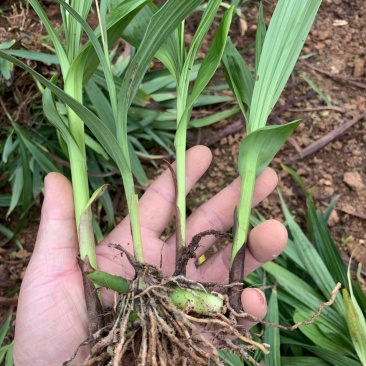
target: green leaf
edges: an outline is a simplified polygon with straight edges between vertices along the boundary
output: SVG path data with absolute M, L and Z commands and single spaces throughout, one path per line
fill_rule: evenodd
M 237 221 L 238 225 L 234 228 L 234 238 L 231 256 L 231 266 L 235 257 L 242 246 L 246 243 L 249 232 L 249 224 L 255 181 L 256 177 L 260 174 L 271 161 L 275 155 L 287 139 L 292 133 L 298 125 L 300 121 L 294 121 L 285 125 L 273 126 L 267 126 L 249 133 L 243 140 L 240 147 L 238 161 L 238 168 L 242 181 L 240 197 L 237 213 Z
M 88 82 L 85 87 L 85 91 L 91 103 L 92 108 L 104 124 L 114 133 L 115 133 L 116 128 L 110 101 L 102 91 L 92 77 Z
M 189 118 L 192 109 L 195 102 L 213 76 L 221 60 L 225 47 L 227 36 L 230 26 L 234 8 L 230 8 L 224 15 L 216 32 L 213 41 L 207 54 L 201 65 L 192 91 L 183 114 L 178 124 L 178 128 L 176 134 L 176 139 L 182 139 L 183 135 L 185 139 L 185 132 L 188 126 Z M 181 83 L 185 83 L 184 79 Z M 188 87 L 188 82 L 186 86 Z
M 0 43 L 0 50 L 5 50 L 10 48 L 15 44 L 16 40 L 11 40 L 11 41 Z
M 10 312 L 4 323 L 0 329 L 0 345 L 1 347 L 3 343 L 7 333 L 8 332 L 10 328 L 10 324 L 12 317 L 12 312 Z
M 118 114 L 117 134 L 120 145 L 124 151 L 126 157 L 128 155 L 126 138 L 127 136 L 127 112 L 140 85 L 145 73 L 149 66 L 150 62 L 154 55 L 160 47 L 180 24 L 190 12 L 194 10 L 196 6 L 200 4 L 203 0 L 193 0 L 188 2 L 177 0 L 170 0 L 165 3 L 151 18 L 143 39 L 134 58 L 126 71 L 118 99 L 122 102 L 119 103 Z
M 259 63 L 266 34 L 266 28 L 264 20 L 263 8 L 263 4 L 264 3 L 260 2 L 259 9 L 259 16 L 257 29 L 256 33 L 255 50 L 255 75 L 259 74 L 258 73 Z
M 196 32 L 195 32 L 189 48 L 188 53 L 185 57 L 185 51 L 181 51 L 181 59 L 184 63 L 182 69 L 180 73 L 179 81 L 177 90 L 179 95 L 182 97 L 183 108 L 188 94 L 189 81 L 191 73 L 192 68 L 199 49 L 216 15 L 220 2 L 219 0 L 211 0 L 206 6 Z M 180 41 L 180 45 L 184 50 L 184 36 L 181 36 Z M 179 125 L 180 121 L 177 121 Z
M 258 176 L 268 165 L 284 143 L 297 127 L 301 121 L 297 120 L 284 125 L 267 126 L 248 134 L 243 140 L 240 147 L 238 162 L 239 175 L 243 178 L 245 169 L 248 165 L 255 166 L 256 175 Z
M 327 361 L 333 366 L 361 366 L 361 364 L 353 359 L 352 357 L 345 356 L 339 353 L 338 351 L 334 352 L 324 349 L 320 347 L 312 346 L 305 346 L 306 350 L 307 349 L 316 355 Z
M 42 7 L 38 0 L 29 0 L 29 2 L 37 14 L 49 34 L 55 48 L 58 59 L 60 63 L 61 68 L 64 75 L 67 75 L 70 64 L 64 47 L 61 41 L 49 19 L 46 13 Z
M 87 134 L 85 134 L 85 142 L 86 146 L 87 146 L 95 152 L 100 155 L 106 160 L 110 159 L 108 155 L 100 144 Z
M 321 315 L 313 324 L 302 326 L 300 326 L 300 329 L 310 340 L 323 349 L 329 350 L 347 356 L 347 355 L 352 357 L 354 353 L 354 350 L 350 341 L 346 334 L 337 334 L 335 326 Z M 309 320 L 312 316 L 313 312 L 309 310 L 297 309 L 294 314 L 294 322 L 300 322 L 305 320 Z
M 272 17 L 264 42 L 258 68 L 250 110 L 248 132 L 251 132 L 266 125 L 267 118 L 278 99 L 294 67 L 322 0 L 303 0 L 299 2 L 298 0 L 279 0 Z
M 23 249 L 23 247 L 19 239 L 15 237 L 15 233 L 10 230 L 6 227 L 4 225 L 0 224 L 0 233 L 9 239 L 1 242 L 0 243 L 0 247 L 4 245 L 11 240 L 16 244 L 19 249 Z
M 138 48 L 145 34 L 145 32 L 153 15 L 158 11 L 158 7 L 154 3 L 149 3 L 137 14 L 129 25 L 125 30 L 122 35 L 125 40 L 136 48 Z M 176 81 L 179 79 L 181 67 L 181 61 L 179 57 L 179 44 L 177 36 L 177 31 L 174 31 L 171 35 L 167 37 L 165 42 L 161 46 L 154 56 L 161 61 L 167 68 Z
M 240 108 L 236 107 L 216 113 L 208 117 L 193 119 L 189 122 L 189 124 L 188 128 L 194 127 L 195 128 L 199 128 L 211 125 L 222 120 L 230 117 L 240 112 Z
M 128 139 L 129 158 L 130 156 L 131 169 L 133 174 L 136 178 L 139 183 L 143 186 L 147 185 L 149 181 L 147 177 L 144 169 L 130 141 Z
M 322 90 L 310 79 L 307 76 L 303 75 L 302 74 L 302 79 L 307 82 L 312 89 L 319 94 L 319 95 L 325 102 L 329 107 L 330 105 L 331 107 L 332 103 Z
M 15 130 L 12 130 L 8 135 L 6 139 L 5 144 L 3 148 L 2 155 L 2 162 L 7 164 L 9 157 L 17 146 L 18 146 L 19 142 L 16 141 L 15 140 L 13 144 L 13 131 Z
M 312 286 L 287 269 L 280 266 L 271 261 L 262 266 L 269 273 L 274 277 L 279 289 L 282 290 L 278 293 L 279 301 L 284 302 L 294 309 L 300 309 L 309 310 L 311 313 L 310 318 L 318 309 L 320 303 L 327 300 L 316 291 L 313 286 Z M 329 328 L 335 328 L 335 333 L 342 337 L 348 333 L 347 325 L 345 322 L 343 317 L 331 307 L 327 307 L 323 309 L 321 319 L 326 322 Z M 347 338 L 345 338 L 345 342 L 347 342 Z M 303 320 L 310 320 L 308 319 L 300 319 Z
M 281 337 L 281 343 L 285 345 L 297 345 L 306 350 L 317 356 L 323 360 L 327 361 L 331 366 L 361 366 L 361 364 L 350 357 L 345 356 L 339 353 L 324 349 L 320 347 L 307 344 L 297 341 L 292 338 L 285 337 Z M 291 336 L 291 333 L 288 335 Z
M 125 1 L 113 9 L 106 17 L 106 20 L 105 29 L 106 27 L 109 46 L 112 46 L 118 39 L 123 31 L 134 18 L 137 13 L 143 5 L 151 0 L 125 0 Z M 81 50 L 78 56 L 78 63 L 85 63 L 84 76 L 84 84 L 90 79 L 100 62 L 95 49 L 92 44 L 90 39 Z M 95 37 L 101 40 L 100 27 L 98 26 L 94 32 Z
M 5 366 L 12 366 L 14 365 L 13 354 L 13 348 L 14 344 L 13 342 L 9 345 L 8 346 L 7 353 L 5 362 Z
M 283 212 L 285 216 L 286 222 L 298 255 L 301 259 L 305 270 L 312 278 L 324 296 L 326 298 L 330 297 L 332 292 L 336 285 L 336 282 L 318 253 L 309 241 L 299 226 L 295 221 L 284 202 L 281 193 L 280 198 Z M 334 304 L 339 314 L 344 315 L 345 311 L 344 303 L 340 297 L 337 297 Z
M 345 301 L 347 312 L 347 317 L 348 325 L 352 341 L 357 354 L 363 366 L 366 366 L 366 325 L 365 318 L 355 298 L 351 293 L 351 296 L 345 288 L 342 291 L 344 301 Z
M 21 166 L 18 166 L 15 170 L 13 175 L 11 179 L 12 181 L 12 192 L 11 199 L 8 211 L 7 212 L 6 217 L 8 217 L 18 204 L 23 188 L 24 183 L 23 176 L 23 170 Z
M 281 167 L 288 173 L 293 177 L 296 182 L 300 187 L 305 194 L 307 193 L 306 187 L 305 186 L 300 176 L 301 175 L 298 175 L 296 171 L 291 168 L 287 166 L 282 164 Z
M 187 109 L 191 109 L 197 99 L 213 76 L 220 62 L 225 49 L 227 37 L 229 31 L 234 9 L 232 6 L 225 14 L 222 19 L 219 26 L 216 31 L 213 41 L 207 54 L 202 63 L 200 68 L 191 94 L 187 103 Z
M 230 87 L 237 99 L 242 110 L 243 115 L 246 116 L 246 112 L 243 103 L 249 107 L 251 102 L 253 92 L 254 84 L 254 78 L 251 71 L 242 56 L 233 44 L 230 38 L 228 38 L 224 54 L 222 60 L 222 65 L 225 77 Z
M 340 195 L 337 195 L 331 199 L 331 201 L 324 212 L 323 211 L 323 215 L 324 221 L 328 223 L 329 221 L 330 216 L 332 212 L 335 208 L 336 204 L 338 201 L 340 197 Z
M 327 225 L 322 216 L 317 213 L 311 196 L 307 195 L 307 205 L 308 209 L 307 216 L 307 223 L 312 236 L 312 240 L 327 268 L 336 282 L 341 282 L 343 286 L 348 287 L 347 272 L 347 268 L 332 238 Z
M 19 57 L 20 58 L 24 58 L 30 60 L 32 60 L 45 63 L 46 64 L 54 64 L 56 65 L 60 63 L 58 58 L 57 55 L 44 53 L 40 52 L 36 52 L 28 51 L 23 49 L 21 50 L 7 50 L 7 53 L 13 56 Z
M 334 366 L 320 358 L 314 357 L 308 357 L 301 356 L 299 357 L 281 357 L 281 366 Z
M 218 351 L 220 358 L 224 361 L 226 366 L 243 366 L 243 362 L 241 360 L 238 355 L 234 354 L 227 350 L 223 350 L 225 349 Z
M 280 333 L 278 328 L 270 326 L 266 326 L 264 334 L 264 342 L 270 345 L 270 353 L 265 355 L 265 366 L 281 366 L 280 351 Z M 270 299 L 268 303 L 268 309 L 265 321 L 277 324 L 279 324 L 278 302 L 277 295 L 277 290 L 273 288 Z
M 366 366 L 366 321 L 365 316 L 362 311 L 353 292 L 351 275 L 351 264 L 352 256 L 348 266 L 348 273 L 347 271 L 350 293 L 348 293 L 347 289 L 342 289 L 343 298 L 345 302 L 347 311 L 347 320 L 348 326 L 353 344 L 359 358 L 363 366 Z
M 47 157 L 46 153 L 47 149 L 42 146 L 43 145 L 38 144 L 30 139 L 28 135 L 21 129 L 19 125 L 14 122 L 13 121 L 13 125 L 18 135 L 21 139 L 24 146 L 25 150 L 31 153 L 34 158 L 42 168 L 45 173 L 54 172 L 58 172 L 59 170 L 51 160 Z M 27 158 L 27 164 L 29 163 L 29 159 Z

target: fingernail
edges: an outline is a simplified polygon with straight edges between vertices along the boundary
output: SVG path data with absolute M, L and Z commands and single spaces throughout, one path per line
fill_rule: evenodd
M 266 301 L 265 294 L 259 289 L 255 289 L 257 288 L 253 289 L 258 293 L 260 297 L 260 302 L 261 300 L 264 304 Z

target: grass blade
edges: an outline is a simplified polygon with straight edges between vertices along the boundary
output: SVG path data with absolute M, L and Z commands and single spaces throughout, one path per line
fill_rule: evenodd
M 265 366 L 281 366 L 280 351 L 280 334 L 279 329 L 271 326 L 266 326 L 264 334 L 264 341 L 266 344 L 270 344 L 270 353 L 265 355 Z M 265 321 L 270 322 L 277 324 L 279 323 L 278 302 L 277 294 L 277 290 L 274 288 L 272 291 L 270 299 L 268 303 L 268 309 Z
M 128 156 L 127 135 L 127 112 L 138 89 L 151 60 L 157 51 L 173 32 L 181 23 L 190 12 L 194 10 L 196 6 L 200 4 L 203 0 L 193 0 L 188 2 L 184 2 L 177 0 L 170 0 L 163 5 L 158 12 L 153 15 L 145 33 L 144 37 L 134 58 L 126 71 L 118 99 L 122 102 L 118 105 L 117 129 L 117 133 L 119 144 L 124 152 L 125 156 Z
M 37 14 L 40 19 L 42 23 L 45 27 L 52 41 L 55 48 L 56 52 L 63 74 L 66 76 L 70 65 L 65 49 L 62 43 L 50 21 L 46 13 L 40 4 L 38 0 L 29 0 L 29 2 Z
M 331 294 L 336 285 L 336 281 L 329 271 L 318 253 L 302 231 L 298 224 L 295 221 L 284 202 L 282 195 L 280 194 L 281 205 L 283 210 L 288 228 L 299 256 L 301 257 L 306 272 L 311 276 L 318 287 L 323 294 L 325 298 L 328 298 Z M 345 314 L 345 309 L 344 304 L 341 298 L 337 297 L 334 304 L 340 314 Z
M 259 63 L 266 34 L 266 28 L 264 20 L 263 7 L 262 1 L 259 6 L 259 16 L 257 29 L 256 33 L 255 50 L 255 75 L 259 74 L 258 73 Z
M 224 54 L 222 60 L 222 65 L 225 77 L 231 89 L 236 97 L 247 122 L 248 122 L 248 115 L 245 109 L 244 104 L 248 107 L 250 106 L 254 87 L 254 78 L 249 67 L 239 52 L 233 44 L 230 38 L 228 38 Z
M 279 0 L 272 17 L 263 45 L 262 53 L 260 59 L 254 87 L 249 119 L 248 132 L 253 131 L 265 125 L 269 114 L 277 101 L 293 69 L 307 36 L 316 14 L 321 3 L 321 0 L 303 0 L 299 2 L 298 0 Z

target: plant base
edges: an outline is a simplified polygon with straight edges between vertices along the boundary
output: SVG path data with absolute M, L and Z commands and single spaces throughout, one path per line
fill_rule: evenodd
M 91 349 L 88 357 L 83 364 L 88 366 L 125 365 L 157 366 L 166 365 L 224 365 L 218 354 L 219 349 L 227 349 L 253 361 L 248 352 L 253 351 L 258 348 L 267 353 L 269 353 L 263 345 L 252 340 L 250 335 L 238 321 L 237 312 L 231 308 L 228 297 L 214 292 L 223 299 L 224 306 L 220 312 L 211 311 L 208 316 L 193 314 L 191 302 L 187 301 L 185 308 L 181 309 L 175 305 L 169 295 L 177 287 L 189 292 L 193 292 L 197 290 L 211 291 L 229 287 L 235 285 L 204 284 L 189 280 L 181 275 L 169 277 L 164 277 L 159 269 L 153 266 L 140 263 L 125 252 L 136 271 L 136 278 L 131 282 L 129 291 L 122 295 L 119 302 L 113 311 L 113 320 L 106 326 L 95 333 L 78 347 L 89 345 Z M 63 365 L 76 365 L 73 361 L 78 351 L 78 349 L 72 358 Z M 250 315 L 242 313 L 240 317 L 250 317 Z

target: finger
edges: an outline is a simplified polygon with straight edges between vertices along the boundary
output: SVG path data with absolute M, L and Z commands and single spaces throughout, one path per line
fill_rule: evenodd
M 171 220 L 175 212 L 176 198 L 175 187 L 172 175 L 168 168 L 148 189 L 139 202 L 140 221 L 141 227 L 143 243 L 147 253 L 149 250 L 148 246 L 151 245 L 151 238 L 159 238 Z M 187 151 L 186 160 L 187 169 L 186 174 L 186 192 L 188 193 L 192 187 L 206 171 L 210 164 L 212 157 L 210 150 L 204 146 L 195 146 Z M 101 244 L 118 243 L 124 245 L 129 242 L 131 243 L 130 228 L 129 218 L 125 218 L 108 236 Z M 132 252 L 132 246 L 130 245 L 125 248 Z M 144 258 L 149 262 L 149 257 Z M 175 162 L 172 166 L 175 168 Z M 156 248 L 152 249 L 156 252 Z
M 222 231 L 228 230 L 233 224 L 233 212 L 239 201 L 241 183 L 239 177 L 227 187 L 197 209 L 187 220 L 187 242 L 190 242 L 191 238 L 200 232 L 211 229 Z M 270 168 L 266 168 L 257 179 L 254 192 L 252 206 L 256 205 L 271 193 L 276 186 L 278 181 L 277 174 Z M 215 238 L 211 236 L 206 236 L 201 240 L 200 245 L 196 252 L 198 257 L 205 253 L 210 246 L 215 242 Z M 167 243 L 175 241 L 172 236 Z M 190 265 L 194 265 L 193 261 Z
M 241 295 L 241 299 L 244 312 L 254 317 L 262 320 L 265 316 L 267 312 L 267 305 L 264 293 L 258 289 L 252 288 L 247 288 L 243 290 Z M 258 322 L 251 320 L 249 316 L 248 318 L 239 318 L 239 323 L 244 326 L 245 329 L 248 330 L 258 323 Z
M 276 220 L 269 220 L 260 224 L 251 230 L 248 239 L 248 244 L 246 248 L 244 270 L 244 275 L 246 276 L 267 262 L 272 260 L 278 256 L 283 250 L 287 244 L 288 236 L 287 231 L 283 224 Z M 222 283 L 228 283 L 229 277 L 230 260 L 231 254 L 231 244 L 219 252 L 214 255 L 197 268 L 194 267 L 189 273 L 190 277 L 198 281 Z M 213 272 L 212 268 L 216 269 Z
M 175 211 L 176 199 L 175 187 L 172 175 L 169 169 L 166 170 L 148 189 L 139 202 L 140 221 L 142 230 L 146 231 L 148 236 L 159 237 L 169 223 Z M 204 173 L 210 165 L 212 157 L 210 150 L 204 146 L 195 146 L 187 151 L 186 160 L 187 169 L 186 174 L 186 191 L 189 192 L 192 187 Z M 109 239 L 115 240 L 120 237 L 121 233 L 125 233 L 126 229 L 129 229 L 129 220 L 124 220 L 111 234 Z M 175 170 L 175 162 L 171 165 Z
M 58 173 L 49 173 L 45 179 L 45 195 L 42 207 L 41 220 L 34 251 L 23 280 L 19 296 L 14 348 L 14 354 L 17 365 L 34 365 L 39 364 L 42 356 L 46 357 L 42 364 L 60 364 L 88 334 L 88 322 L 84 296 L 82 278 L 76 260 L 78 253 L 78 243 L 75 222 L 72 188 L 70 183 L 65 177 Z M 59 344 L 51 356 L 41 351 L 45 349 L 52 349 L 53 344 Z M 83 349 L 81 354 L 76 357 L 78 361 L 87 355 L 87 350 Z M 53 362 L 48 359 L 52 356 Z M 24 344 L 27 346 L 24 352 Z
M 50 173 L 45 178 L 45 195 L 42 207 L 41 220 L 34 250 L 30 264 L 39 263 L 43 267 L 47 274 L 56 276 L 72 267 L 76 267 L 76 258 L 78 254 L 78 242 L 75 221 L 73 197 L 72 188 L 70 182 L 62 174 L 56 173 Z

